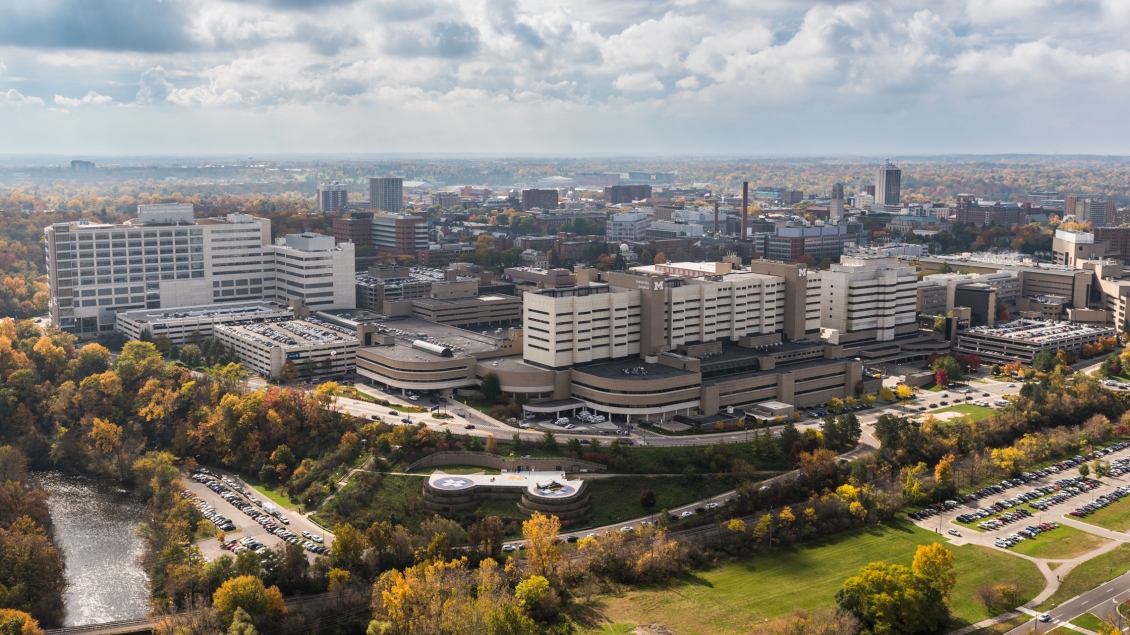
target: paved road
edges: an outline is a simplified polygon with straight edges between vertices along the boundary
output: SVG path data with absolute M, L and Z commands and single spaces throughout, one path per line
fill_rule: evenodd
M 222 515 L 231 520 L 236 525 L 237 531 L 226 534 L 226 539 L 241 539 L 247 536 L 253 537 L 268 548 L 273 548 L 281 542 L 280 538 L 267 532 L 265 528 L 252 519 L 215 492 L 185 475 L 185 481 L 190 489 Z M 301 536 L 303 531 L 323 537 L 327 548 L 332 544 L 333 536 L 307 518 L 296 511 L 280 509 L 279 511 L 290 521 L 288 528 L 294 533 Z M 229 552 L 222 549 L 219 542 L 214 538 L 201 541 L 197 544 L 205 558 L 212 560 L 218 556 Z M 209 467 L 209 470 L 226 476 L 243 485 L 245 489 L 253 490 L 234 475 L 228 472 Z M 262 493 L 255 490 L 255 496 L 261 501 L 270 501 Z M 310 561 L 317 556 L 307 551 Z
M 1130 597 L 1130 572 L 1063 603 L 1048 612 L 1052 619 L 1051 623 L 1040 623 L 1034 618 L 1008 632 L 1007 635 L 1026 635 L 1034 632 L 1045 633 L 1058 626 L 1065 625 L 1072 619 L 1089 612 L 1103 618 L 1117 611 L 1117 605 Z

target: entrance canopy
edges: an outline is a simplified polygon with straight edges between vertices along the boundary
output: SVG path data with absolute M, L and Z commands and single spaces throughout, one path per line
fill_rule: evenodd
M 522 407 L 526 412 L 541 413 L 545 414 L 556 413 L 564 411 L 570 411 L 586 407 L 582 401 L 575 399 L 562 400 L 543 402 L 532 404 L 526 404 Z

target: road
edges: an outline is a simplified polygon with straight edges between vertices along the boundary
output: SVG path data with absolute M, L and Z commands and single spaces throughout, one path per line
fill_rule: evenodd
M 1051 622 L 1042 624 L 1034 618 L 1008 632 L 1007 635 L 1027 635 L 1033 633 L 1048 632 L 1059 626 L 1065 625 L 1071 620 L 1085 613 L 1091 613 L 1101 618 L 1105 618 L 1117 611 L 1117 606 L 1130 595 L 1130 573 L 1127 573 L 1072 599 L 1049 611 Z
M 236 525 L 236 531 L 227 534 L 225 539 L 241 539 L 247 536 L 253 537 L 268 548 L 273 548 L 281 542 L 281 538 L 267 532 L 267 530 L 215 492 L 185 475 L 184 479 L 189 489 Z M 327 532 L 297 511 L 278 509 L 289 521 L 288 529 L 301 537 L 303 531 L 322 537 L 327 548 L 332 544 L 333 535 Z M 229 552 L 222 549 L 218 540 L 207 539 L 197 543 L 203 556 L 210 561 L 221 555 Z M 230 478 L 250 491 L 261 501 L 270 501 L 263 493 L 250 487 L 235 475 L 209 466 L 208 470 Z M 314 553 L 306 552 L 311 562 L 317 557 Z

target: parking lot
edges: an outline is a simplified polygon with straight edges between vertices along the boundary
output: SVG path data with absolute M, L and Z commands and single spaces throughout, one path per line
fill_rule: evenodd
M 197 544 L 205 558 L 212 560 L 222 554 L 245 550 L 272 549 L 284 540 L 303 546 L 312 561 L 323 548 L 328 548 L 334 538 L 300 514 L 274 508 L 270 502 L 261 500 L 255 491 L 234 477 L 206 467 L 206 471 L 187 476 L 188 489 L 181 495 L 191 500 L 202 512 L 220 520 L 212 520 L 226 535 L 227 548 L 214 539 L 203 540 Z
M 989 544 L 1004 548 L 1011 547 L 1019 541 L 1056 528 L 1059 524 L 1044 518 L 1048 513 L 1082 518 L 1130 494 L 1130 488 L 1114 481 L 1130 472 L 1130 442 L 1121 442 L 1092 452 L 1085 456 L 1076 456 L 1041 469 L 1025 472 L 1017 478 L 1004 480 L 971 493 L 909 513 L 908 517 L 922 527 L 939 531 L 943 529 L 966 542 Z M 1110 475 L 1101 481 L 1079 475 L 1078 468 L 1085 463 L 1089 465 L 1096 459 L 1110 463 Z

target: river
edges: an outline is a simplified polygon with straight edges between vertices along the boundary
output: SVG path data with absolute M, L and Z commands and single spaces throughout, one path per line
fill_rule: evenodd
M 147 577 L 141 565 L 144 543 L 135 533 L 145 508 L 130 492 L 113 482 L 53 472 L 37 473 L 34 480 L 37 486 L 49 492 L 48 504 L 55 530 L 55 537 L 64 554 L 68 587 L 65 597 L 64 626 L 76 626 L 143 617 L 149 607 Z

